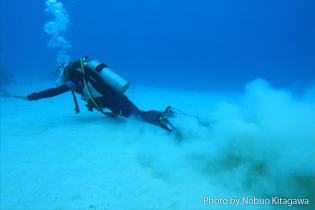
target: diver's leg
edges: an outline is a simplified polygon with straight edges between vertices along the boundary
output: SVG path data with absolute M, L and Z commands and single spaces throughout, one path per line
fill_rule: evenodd
M 137 116 L 143 121 L 145 121 L 152 124 L 161 126 L 162 127 L 164 127 L 163 124 L 161 125 L 161 121 L 160 116 L 170 118 L 178 116 L 176 115 L 184 114 L 184 113 L 175 108 L 168 106 L 165 110 L 164 112 L 151 110 L 152 111 L 144 111 L 140 110 L 136 113 L 134 114 Z
M 124 95 L 112 93 L 102 97 L 101 104 L 102 106 L 107 108 L 111 110 L 114 114 L 123 116 L 124 117 L 128 117 L 132 114 L 136 113 L 140 110 Z
M 143 111 L 139 110 L 136 116 L 141 120 L 149 123 L 155 125 L 159 126 L 165 129 L 175 136 L 177 139 L 181 140 L 182 136 L 181 135 L 175 128 L 171 123 L 165 114 L 167 113 L 163 112 L 157 111 L 150 110 L 152 111 Z
M 101 102 L 102 106 L 107 108 L 111 110 L 114 114 L 123 116 L 124 117 L 129 117 L 130 115 L 134 115 L 139 120 L 155 125 L 159 126 L 167 130 L 173 134 L 176 138 L 180 139 L 181 135 L 176 131 L 174 127 L 165 116 L 167 114 L 166 112 L 154 111 L 155 110 L 147 111 L 143 111 L 138 109 L 125 95 L 115 94 L 110 94 L 108 95 L 103 97 Z
M 152 111 L 146 111 L 138 110 L 138 111 L 134 113 L 134 114 L 138 120 L 146 122 L 154 125 L 161 126 L 159 118 L 162 114 L 163 116 L 163 112 L 151 110 Z
M 101 102 L 102 106 L 107 108 L 111 110 L 114 114 L 123 116 L 124 117 L 128 117 L 131 115 L 135 115 L 137 119 L 150 123 L 150 124 L 159 125 L 159 116 L 157 116 L 163 113 L 164 112 L 154 111 L 142 111 L 137 108 L 125 95 L 123 95 L 112 93 L 114 94 L 109 94 L 103 97 Z

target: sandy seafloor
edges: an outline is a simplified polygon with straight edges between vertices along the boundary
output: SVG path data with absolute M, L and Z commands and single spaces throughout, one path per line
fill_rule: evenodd
M 172 121 L 183 134 L 184 138 L 181 143 L 161 128 L 131 119 L 106 117 L 95 111 L 91 113 L 85 107 L 83 101 L 79 101 L 81 113 L 75 115 L 73 100 L 70 92 L 52 98 L 29 102 L 12 98 L 1 98 L 1 209 L 279 209 L 314 209 L 314 97 L 312 89 L 306 90 L 304 95 L 297 96 L 286 90 L 275 90 L 265 80 L 256 80 L 244 86 L 244 93 L 235 94 L 172 90 L 135 86 L 131 86 L 126 94 L 140 109 L 147 110 L 153 109 L 162 110 L 171 105 L 190 115 L 200 117 L 180 116 Z M 54 86 L 54 81 L 41 81 L 26 79 L 15 79 L 15 83 L 5 87 L 11 94 L 25 95 Z M 270 200 L 275 197 L 290 199 L 309 199 L 309 204 L 293 204 L 290 208 L 288 204 L 231 204 L 229 198 L 240 199 L 247 198 L 251 199 Z M 215 199 L 228 199 L 228 204 L 204 203 L 205 196 Z

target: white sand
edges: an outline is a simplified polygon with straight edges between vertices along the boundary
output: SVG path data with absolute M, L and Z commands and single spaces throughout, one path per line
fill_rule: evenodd
M 254 204 L 240 205 L 230 204 L 230 197 L 240 199 L 244 197 L 272 200 L 275 196 L 293 199 L 298 198 L 309 199 L 310 205 L 293 205 L 295 209 L 312 208 L 314 204 L 314 119 L 313 96 L 311 91 L 304 97 L 297 98 L 285 90 L 274 90 L 263 81 L 259 80 L 248 85 L 245 95 L 235 96 L 226 94 L 204 93 L 137 87 L 131 87 L 126 94 L 138 107 L 144 110 L 164 110 L 169 104 L 189 114 L 201 116 L 201 124 L 193 117 L 180 117 L 172 121 L 184 135 L 183 143 L 179 144 L 174 137 L 161 128 L 131 119 L 105 117 L 96 111 L 90 113 L 85 107 L 83 101 L 79 101 L 81 114 L 75 115 L 73 100 L 70 92 L 52 98 L 29 102 L 12 98 L 1 98 L 1 209 L 234 209 L 262 209 L 287 208 L 288 204 L 260 205 Z M 11 94 L 25 95 L 48 88 L 53 87 L 53 81 L 37 82 L 26 79 L 18 79 L 17 83 L 6 87 Z M 228 199 L 228 205 L 203 203 L 205 195 L 215 199 Z

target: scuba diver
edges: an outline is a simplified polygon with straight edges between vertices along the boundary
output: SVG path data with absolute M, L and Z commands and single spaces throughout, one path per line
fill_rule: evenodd
M 87 104 L 86 106 L 90 112 L 95 109 L 108 116 L 116 117 L 119 115 L 127 118 L 131 116 L 135 116 L 139 120 L 161 127 L 168 131 L 178 139 L 181 140 L 182 136 L 174 127 L 168 119 L 178 114 L 182 114 L 182 112 L 170 106 L 167 107 L 164 112 L 151 110 L 149 111 L 143 111 L 138 109 L 124 94 L 130 83 L 107 67 L 108 66 L 95 60 L 87 61 L 88 57 L 86 55 L 85 58 L 75 62 L 64 63 L 58 66 L 56 70 L 59 74 L 57 82 L 58 87 L 45 90 L 37 93 L 33 93 L 27 96 L 12 96 L 28 101 L 38 100 L 39 99 L 53 97 L 66 92 L 71 91 L 75 102 L 75 111 L 78 115 L 79 111 L 78 104 L 74 92 L 79 93 Z M 103 112 L 104 107 L 112 111 L 110 112 Z

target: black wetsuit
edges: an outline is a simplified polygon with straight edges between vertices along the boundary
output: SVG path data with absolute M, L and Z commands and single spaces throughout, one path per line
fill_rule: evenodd
M 110 110 L 116 115 L 120 115 L 124 117 L 128 117 L 132 115 L 136 116 L 137 119 L 147 122 L 151 124 L 158 125 L 166 129 L 161 123 L 159 119 L 160 116 L 163 115 L 163 112 L 151 110 L 152 111 L 143 111 L 138 109 L 125 95 L 117 93 L 109 87 L 103 85 L 101 86 L 93 81 L 89 80 L 88 75 L 85 76 L 86 80 L 90 82 L 99 95 L 99 97 L 93 97 L 94 100 L 101 109 L 106 108 Z M 78 72 L 65 84 L 55 88 L 51 88 L 37 93 L 33 93 L 27 96 L 30 101 L 39 99 L 53 97 L 66 92 L 72 90 L 79 94 L 83 96 L 84 88 L 83 77 L 81 72 Z M 91 112 L 93 108 L 96 108 L 94 104 L 91 99 L 88 99 L 88 107 Z M 85 69 L 87 73 L 89 72 L 87 67 L 85 65 Z M 95 83 L 93 86 L 93 82 Z

